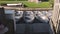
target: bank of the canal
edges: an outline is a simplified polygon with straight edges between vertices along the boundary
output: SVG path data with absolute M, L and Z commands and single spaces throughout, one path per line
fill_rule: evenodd
M 33 8 L 52 8 L 52 4 L 49 2 L 44 2 L 38 3 L 38 4 L 34 2 L 22 1 L 0 1 L 0 6 L 1 4 L 10 3 L 22 3 L 26 6 L 24 7 Z

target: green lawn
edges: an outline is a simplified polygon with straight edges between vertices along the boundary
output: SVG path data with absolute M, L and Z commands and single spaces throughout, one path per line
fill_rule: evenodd
M 42 2 L 37 4 L 37 3 L 25 1 L 0 1 L 0 5 L 2 3 L 18 3 L 22 2 L 23 3 L 29 8 L 29 7 L 32 8 L 30 7 L 35 8 L 51 8 L 51 4 L 48 2 Z
M 40 8 L 38 7 L 43 8 L 50 8 L 51 6 L 52 5 L 48 2 L 43 2 L 38 4 L 29 2 L 25 2 L 27 3 L 23 3 L 29 7 L 36 7 Z

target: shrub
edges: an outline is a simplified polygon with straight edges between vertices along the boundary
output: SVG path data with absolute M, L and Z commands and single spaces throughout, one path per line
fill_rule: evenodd
M 6 6 L 8 4 L 6 3 L 1 3 L 1 6 Z
M 52 4 L 52 8 L 54 5 L 54 0 L 49 0 L 50 4 Z

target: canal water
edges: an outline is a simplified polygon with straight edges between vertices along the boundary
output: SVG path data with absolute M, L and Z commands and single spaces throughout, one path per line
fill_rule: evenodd
M 38 11 L 28 11 L 22 12 L 24 11 L 19 11 L 15 12 L 14 10 L 5 10 L 6 18 L 9 19 L 14 20 L 14 25 L 15 23 L 14 27 L 15 27 L 16 34 L 49 34 L 50 32 L 50 28 L 49 21 L 52 15 L 52 10 L 46 11 L 40 11 L 42 12 Z M 47 14 L 47 18 L 46 16 Z

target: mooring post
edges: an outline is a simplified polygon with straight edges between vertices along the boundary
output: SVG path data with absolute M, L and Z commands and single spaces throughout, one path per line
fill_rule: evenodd
M 6 19 L 6 15 L 3 7 L 0 7 L 0 19 L 4 25 L 8 28 L 8 31 L 4 34 L 14 34 L 14 24 L 13 26 L 14 21 L 12 20 L 8 20 Z
M 4 9 L 3 7 L 0 7 L 0 19 L 5 26 L 7 22 L 6 21 Z

